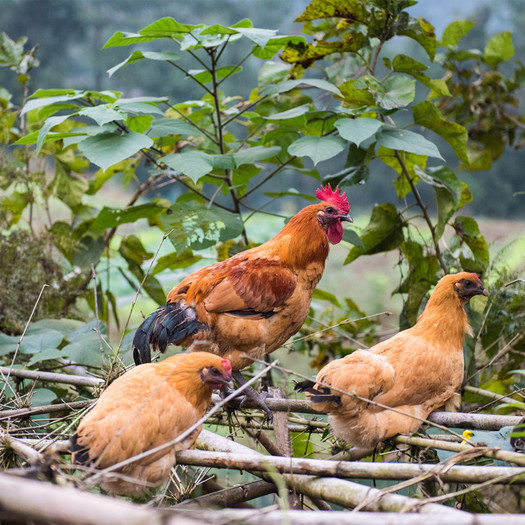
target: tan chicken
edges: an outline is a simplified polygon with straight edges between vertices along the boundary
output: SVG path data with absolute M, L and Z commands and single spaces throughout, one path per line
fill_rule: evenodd
M 148 317 L 137 330 L 133 343 L 135 364 L 151 361 L 151 348 L 164 352 L 169 344 L 217 354 L 231 361 L 235 379 L 243 385 L 244 379 L 238 371 L 252 364 L 250 357 L 259 359 L 277 349 L 302 327 L 309 310 L 313 292 L 323 273 L 330 243 L 338 244 L 343 236 L 342 220 L 352 222 L 346 197 L 328 186 L 317 190 L 316 195 L 322 202 L 305 207 L 290 220 L 277 235 L 262 245 L 242 252 L 224 261 L 203 268 L 189 275 L 168 293 L 167 302 Z M 271 413 L 253 389 L 246 390 L 271 417 Z
M 72 439 L 72 462 L 101 469 L 109 467 L 173 440 L 203 417 L 210 405 L 212 389 L 220 389 L 231 381 L 231 365 L 226 359 L 204 352 L 177 354 L 159 363 L 145 365 L 130 370 L 117 379 L 103 392 L 94 408 L 84 417 Z M 139 495 L 154 487 L 158 487 L 166 480 L 175 461 L 175 451 L 193 448 L 201 430 L 200 426 L 180 442 L 119 468 L 105 477 L 99 486 L 111 493 L 125 495 Z
M 332 361 L 319 372 L 316 378 L 322 385 L 309 380 L 296 384 L 295 389 L 304 392 L 315 410 L 330 413 L 329 421 L 334 434 L 356 447 L 369 448 L 392 436 L 414 432 L 421 426 L 421 420 L 410 417 L 426 418 L 433 411 L 445 405 L 459 401 L 458 391 L 462 383 L 464 367 L 463 347 L 465 333 L 472 334 L 464 306 L 475 295 L 488 295 L 477 275 L 464 272 L 443 277 L 437 284 L 421 316 L 412 328 L 405 330 L 367 350 L 358 350 L 344 358 Z M 330 386 L 396 409 L 408 415 L 403 415 L 331 389 Z

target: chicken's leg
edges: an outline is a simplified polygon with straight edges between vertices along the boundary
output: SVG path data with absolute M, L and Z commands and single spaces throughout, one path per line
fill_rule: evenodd
M 271 422 L 273 419 L 273 414 L 264 401 L 265 396 L 260 394 L 249 385 L 237 398 L 232 401 L 238 401 L 238 408 L 261 408 L 267 415 Z M 240 386 L 246 384 L 246 380 L 239 370 L 232 373 L 232 377 Z

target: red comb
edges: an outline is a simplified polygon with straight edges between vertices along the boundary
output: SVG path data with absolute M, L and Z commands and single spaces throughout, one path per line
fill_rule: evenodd
M 332 190 L 329 182 L 326 187 L 321 186 L 316 192 L 316 197 L 321 200 L 328 202 L 336 206 L 341 213 L 348 214 L 350 206 L 344 192 L 341 195 L 339 192 L 339 186 L 336 187 L 335 191 Z
M 471 273 L 472 278 L 477 281 L 480 282 L 481 282 L 479 278 L 476 273 Z
M 226 372 L 227 372 L 231 374 L 232 370 L 231 364 L 229 360 L 222 360 L 221 363 Z

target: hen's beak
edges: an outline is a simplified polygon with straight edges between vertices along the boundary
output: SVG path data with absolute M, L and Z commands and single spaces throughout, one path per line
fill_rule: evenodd
M 487 296 L 487 297 L 489 296 L 489 292 L 482 286 L 481 285 L 480 290 L 481 295 Z
M 344 221 L 348 222 L 353 223 L 353 218 L 348 214 L 346 215 L 342 215 L 338 216 L 338 217 L 342 223 Z

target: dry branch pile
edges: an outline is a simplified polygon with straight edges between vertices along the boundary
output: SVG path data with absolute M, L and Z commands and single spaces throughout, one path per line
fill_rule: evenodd
M 461 443 L 461 431 L 467 428 L 491 433 L 518 423 L 521 417 L 468 413 L 433 413 L 427 428 L 437 427 L 438 434 L 397 437 L 382 450 L 358 452 L 373 456 L 374 461 L 359 461 L 352 449 L 334 454 L 339 444 L 331 438 L 325 418 L 313 411 L 307 401 L 287 398 L 275 388 L 266 402 L 276 416 L 273 424 L 268 423 L 259 411 L 240 409 L 233 412 L 223 407 L 224 401 L 217 395 L 195 450 L 180 451 L 169 485 L 146 506 L 95 493 L 100 476 L 88 471 L 72 471 L 68 454 L 69 438 L 92 401 L 88 399 L 34 407 L 19 396 L 17 387 L 46 383 L 81 389 L 86 397 L 96 396 L 105 380 L 93 375 L 59 374 L 0 367 L 5 388 L 12 388 L 10 401 L 0 409 L 2 466 L 6 472 L 0 476 L 0 508 L 3 516 L 20 520 L 54 523 L 161 523 L 226 522 L 240 519 L 249 523 L 272 524 L 287 519 L 291 523 L 322 523 L 335 518 L 331 511 L 336 510 L 338 523 L 368 523 L 380 511 L 392 524 L 412 522 L 405 513 L 432 513 L 434 523 L 486 523 L 512 522 L 510 518 L 496 515 L 506 511 L 520 512 L 519 501 L 525 481 L 525 455 L 516 452 L 499 449 L 474 437 Z M 482 497 L 490 516 L 468 514 L 452 505 L 467 497 Z M 342 508 L 368 512 L 359 514 L 344 512 Z M 510 493 L 516 507 L 507 508 Z M 262 497 L 253 505 L 246 502 Z

